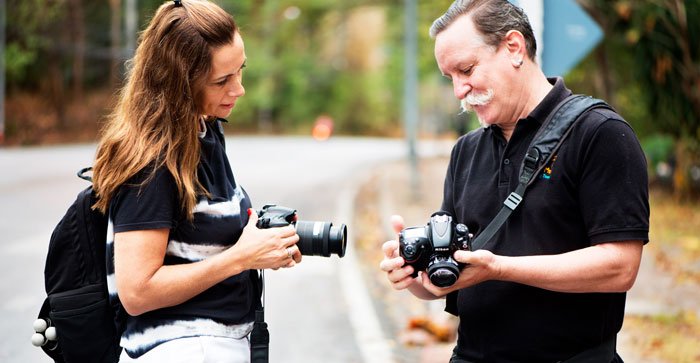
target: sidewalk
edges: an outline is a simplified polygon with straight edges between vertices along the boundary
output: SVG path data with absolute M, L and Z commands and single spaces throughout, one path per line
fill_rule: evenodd
M 420 161 L 418 166 L 419 172 L 418 187 L 414 192 L 410 186 L 411 172 L 408 163 L 404 161 L 386 165 L 376 171 L 360 189 L 355 204 L 357 208 L 354 222 L 358 248 L 358 256 L 363 263 L 364 273 L 387 338 L 393 340 L 397 362 L 418 362 L 422 363 L 447 362 L 454 344 L 453 340 L 446 342 L 435 342 L 432 336 L 421 329 L 406 329 L 410 319 L 418 317 L 427 317 L 438 326 L 453 329 L 457 319 L 442 311 L 444 301 L 428 302 L 419 300 L 406 291 L 394 292 L 377 266 L 381 259 L 381 242 L 396 238 L 389 224 L 389 215 L 398 214 L 403 216 L 407 226 L 424 225 L 431 214 L 440 208 L 444 175 L 448 161 L 447 157 L 437 157 Z M 652 254 L 645 251 L 637 282 L 628 294 L 627 303 L 627 314 L 642 315 L 655 315 L 687 309 L 700 313 L 700 291 L 693 286 L 678 286 L 674 284 L 672 278 L 655 267 Z M 625 330 L 624 326 L 618 338 L 618 351 L 626 362 L 641 363 L 671 363 L 646 357 L 634 344 L 636 336 Z M 409 345 L 417 342 L 423 345 Z

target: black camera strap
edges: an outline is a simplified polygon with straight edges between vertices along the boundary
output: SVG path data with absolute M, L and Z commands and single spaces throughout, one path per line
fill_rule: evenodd
M 613 110 L 604 101 L 583 95 L 571 95 L 558 104 L 541 126 L 530 144 L 520 169 L 519 184 L 516 189 L 506 198 L 500 211 L 489 224 L 472 242 L 472 250 L 482 249 L 493 237 L 524 198 L 526 189 L 537 179 L 536 177 L 550 161 L 570 133 L 572 124 L 585 113 L 594 108 L 607 108 Z
M 253 284 L 256 290 L 257 294 L 255 294 L 255 318 L 253 326 L 253 329 L 250 334 L 250 345 L 251 363 L 269 363 L 269 333 L 267 324 L 264 320 L 265 290 L 264 289 L 264 270 L 257 271 L 257 270 L 250 271 Z

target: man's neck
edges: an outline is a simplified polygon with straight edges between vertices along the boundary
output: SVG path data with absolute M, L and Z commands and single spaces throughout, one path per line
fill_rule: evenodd
M 549 82 L 544 74 L 538 66 L 532 64 L 524 75 L 520 95 L 521 101 L 519 102 L 520 106 L 515 117 L 515 122 L 502 128 L 502 132 L 505 139 L 509 141 L 515 129 L 518 120 L 526 118 L 543 100 L 553 87 Z

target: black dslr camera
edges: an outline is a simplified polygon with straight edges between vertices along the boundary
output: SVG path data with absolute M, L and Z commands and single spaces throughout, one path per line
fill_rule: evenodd
M 456 282 L 463 264 L 457 262 L 451 257 L 456 250 L 471 250 L 471 241 L 468 229 L 465 224 L 455 224 L 452 218 L 448 213 L 440 211 L 432 214 L 427 226 L 410 227 L 403 229 L 399 235 L 399 252 L 409 266 L 413 266 L 415 271 L 412 276 L 416 277 L 419 271 L 426 271 L 432 283 L 439 287 L 448 287 Z
M 258 213 L 258 221 L 256 225 L 259 228 L 283 227 L 291 224 L 295 226 L 296 232 L 300 238 L 297 245 L 302 255 L 330 257 L 332 253 L 336 254 L 340 257 L 344 257 L 347 241 L 347 228 L 344 223 L 339 226 L 335 226 L 330 222 L 308 221 L 298 221 L 296 211 L 297 210 L 277 205 L 265 205 Z

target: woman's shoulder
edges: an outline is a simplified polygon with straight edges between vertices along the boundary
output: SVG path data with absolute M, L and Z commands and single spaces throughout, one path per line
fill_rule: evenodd
M 142 189 L 147 186 L 151 188 L 164 188 L 175 184 L 175 178 L 169 170 L 166 165 L 157 166 L 155 162 L 151 162 L 128 179 L 122 186 L 131 187 L 137 187 Z

